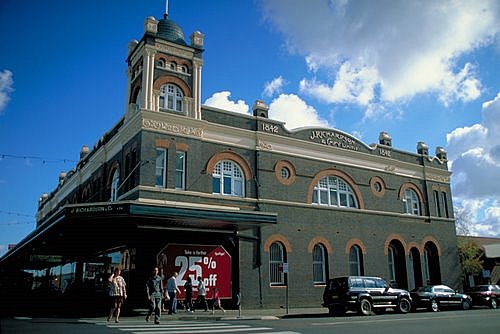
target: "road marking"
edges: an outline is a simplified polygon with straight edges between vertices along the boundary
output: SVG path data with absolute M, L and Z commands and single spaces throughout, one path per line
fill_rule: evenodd
M 317 326 L 329 326 L 334 325 L 357 324 L 370 324 L 380 322 L 389 322 L 418 321 L 422 320 L 441 319 L 450 319 L 463 318 L 463 315 L 444 315 L 442 316 L 425 317 L 409 318 L 402 318 L 398 319 L 393 318 L 387 319 L 360 320 L 361 321 L 341 321 L 337 322 L 319 323 L 313 323 L 310 325 Z M 476 315 L 468 314 L 471 316 L 475 316 Z M 480 315 L 483 316 L 485 315 Z

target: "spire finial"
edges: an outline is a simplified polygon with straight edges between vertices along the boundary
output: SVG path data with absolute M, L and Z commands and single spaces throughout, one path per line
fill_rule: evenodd
M 164 15 L 166 19 L 168 16 L 168 5 L 169 1 L 167 0 L 165 0 L 165 11 Z

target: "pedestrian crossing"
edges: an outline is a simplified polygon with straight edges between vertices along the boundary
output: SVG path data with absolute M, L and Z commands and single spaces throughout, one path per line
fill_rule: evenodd
M 128 321 L 123 321 L 117 324 L 113 323 L 98 323 L 110 328 L 122 331 L 126 334 L 187 334 L 191 333 L 202 334 L 232 333 L 243 334 L 300 334 L 299 332 L 274 330 L 273 328 L 265 326 L 243 324 L 217 321 L 213 322 L 205 321 L 186 321 L 168 320 L 159 324 Z

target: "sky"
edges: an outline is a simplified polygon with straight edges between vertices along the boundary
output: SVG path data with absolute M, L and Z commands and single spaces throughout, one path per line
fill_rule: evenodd
M 248 114 L 257 98 L 269 105 L 269 118 L 285 121 L 288 130 L 304 126 L 331 127 L 351 134 L 367 144 L 376 143 L 380 132 L 385 131 L 392 135 L 394 149 L 415 152 L 419 141 L 427 143 L 431 156 L 439 145 L 448 152 L 454 206 L 470 218 L 470 235 L 500 237 L 500 1 L 422 0 L 418 1 L 380 0 L 212 0 L 169 0 L 169 17 L 182 28 L 187 42 L 192 32 L 201 31 L 205 36 L 202 82 L 202 104 Z M 165 0 L 98 0 L 76 1 L 52 0 L 0 0 L 0 255 L 35 229 L 38 200 L 42 194 L 52 192 L 57 186 L 59 173 L 75 167 L 82 145 L 91 146 L 125 114 L 127 48 L 129 41 L 143 37 L 145 19 L 150 16 L 160 19 L 165 11 Z

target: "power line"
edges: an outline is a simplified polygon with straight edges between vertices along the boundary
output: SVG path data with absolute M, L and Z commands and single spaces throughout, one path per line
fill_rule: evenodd
M 40 156 L 24 155 L 18 155 L 6 154 L 0 153 L 0 160 L 8 158 L 12 159 L 33 160 L 37 160 L 42 162 L 43 164 L 48 163 L 61 163 L 59 162 L 66 163 L 76 163 L 79 161 L 68 159 L 66 159 L 52 158 Z
M 0 210 L 0 213 L 17 216 L 24 217 L 32 218 L 36 216 L 33 214 L 30 215 L 30 214 L 16 212 L 10 211 Z
M 32 224 L 36 224 L 36 222 L 34 221 L 21 221 L 19 222 L 0 222 L 0 227 L 14 225 L 23 225 Z

